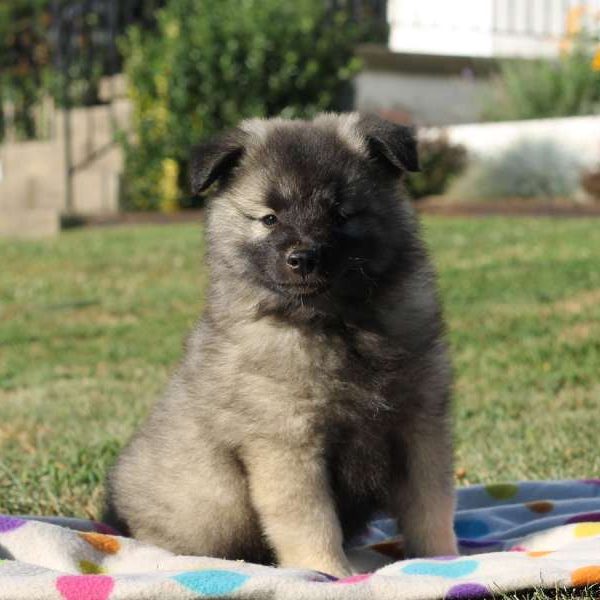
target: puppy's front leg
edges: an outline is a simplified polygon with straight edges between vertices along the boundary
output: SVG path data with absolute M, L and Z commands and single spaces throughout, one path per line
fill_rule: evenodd
M 243 461 L 247 470 L 251 497 L 254 507 L 258 514 L 261 524 L 281 566 L 313 569 L 337 576 L 350 575 L 351 570 L 342 548 L 343 536 L 330 491 L 324 460 L 315 449 L 306 446 L 290 447 L 280 444 L 266 443 L 256 440 L 243 450 Z
M 396 491 L 394 500 L 398 517 L 399 528 L 403 534 L 407 556 L 416 557 L 454 555 L 458 553 L 453 526 L 455 504 L 453 484 L 453 466 L 451 437 L 448 426 L 442 418 L 429 417 L 412 423 L 401 434 L 401 445 L 406 472 Z

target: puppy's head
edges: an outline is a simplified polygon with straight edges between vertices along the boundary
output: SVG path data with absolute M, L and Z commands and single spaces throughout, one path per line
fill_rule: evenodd
M 212 266 L 243 277 L 288 304 L 295 299 L 303 304 L 348 296 L 364 296 L 391 273 L 401 269 L 408 259 L 414 227 L 399 196 L 399 181 L 404 172 L 419 169 L 415 141 L 410 128 L 392 124 L 372 115 L 334 115 L 326 114 L 309 121 L 290 121 L 281 119 L 251 120 L 197 148 L 192 159 L 192 188 L 197 194 L 218 181 L 219 192 L 212 202 L 208 224 Z

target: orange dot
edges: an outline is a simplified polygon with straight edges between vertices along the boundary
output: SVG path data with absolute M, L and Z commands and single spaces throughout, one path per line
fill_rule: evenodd
M 549 554 L 553 553 L 553 551 L 529 551 L 531 552 L 527 552 L 527 556 L 537 558 L 545 556 Z
M 580 568 L 574 571 L 571 575 L 572 584 L 575 586 L 582 586 L 600 583 L 600 565 L 592 565 L 586 567 Z
M 97 550 L 109 554 L 116 554 L 120 548 L 120 544 L 118 540 L 112 536 L 96 533 L 80 533 L 79 535 L 88 543 Z
M 554 507 L 553 503 L 549 501 L 534 501 L 526 503 L 527 508 L 528 508 L 533 512 L 543 514 L 552 511 Z

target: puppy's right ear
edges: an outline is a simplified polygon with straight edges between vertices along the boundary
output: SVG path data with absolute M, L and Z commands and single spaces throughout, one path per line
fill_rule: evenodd
M 362 114 L 358 122 L 358 130 L 365 138 L 372 156 L 383 160 L 391 167 L 400 173 L 406 171 L 416 172 L 420 171 L 415 133 L 414 128 L 392 123 L 374 114 Z
M 196 195 L 206 190 L 217 180 L 221 181 L 228 177 L 240 161 L 245 149 L 245 133 L 237 128 L 229 132 L 216 136 L 205 142 L 193 148 L 190 164 L 190 170 L 191 192 Z

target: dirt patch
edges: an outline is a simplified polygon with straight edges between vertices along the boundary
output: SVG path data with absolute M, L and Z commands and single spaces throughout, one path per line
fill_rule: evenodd
M 480 201 L 460 202 L 444 197 L 437 196 L 423 199 L 415 203 L 418 213 L 445 216 L 464 216 L 473 217 L 496 216 L 564 217 L 600 217 L 600 204 L 577 204 L 567 200 L 558 200 L 550 201 L 538 200 L 510 199 L 491 201 Z
M 127 225 L 150 224 L 148 225 L 163 224 L 190 223 L 202 223 L 204 211 L 200 209 L 184 210 L 172 213 L 152 212 L 123 212 L 112 215 L 87 216 L 80 219 L 79 225 L 98 227 L 104 226 Z
M 582 310 L 587 309 L 600 304 L 600 289 L 580 293 L 568 298 L 553 303 L 549 306 L 542 309 L 540 314 L 549 315 L 558 312 L 568 314 L 579 314 Z
M 559 340 L 569 343 L 578 343 L 586 341 L 591 338 L 593 334 L 598 335 L 594 332 L 599 331 L 596 327 L 596 323 L 590 322 L 583 322 L 585 323 L 580 323 L 564 328 L 559 335 Z
M 510 199 L 494 201 L 482 201 L 460 202 L 441 196 L 420 199 L 415 205 L 418 212 L 423 214 L 452 217 L 522 216 L 537 217 L 600 217 L 600 204 L 578 204 L 565 200 L 548 201 L 536 200 Z M 71 221 L 71 226 L 89 226 L 93 227 L 150 224 L 148 225 L 187 223 L 202 223 L 204 216 L 204 209 L 187 209 L 172 213 L 150 212 L 124 212 L 113 215 L 79 217 Z

